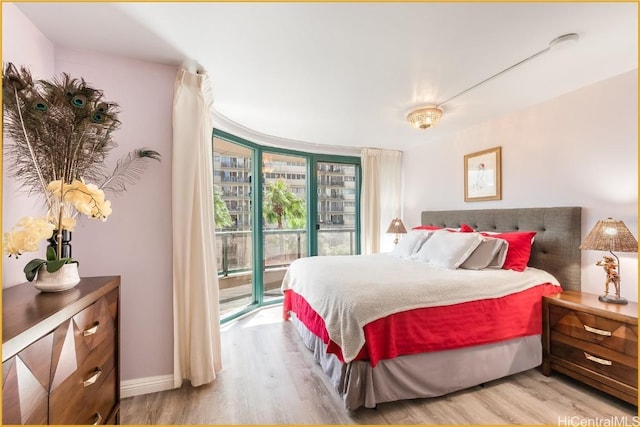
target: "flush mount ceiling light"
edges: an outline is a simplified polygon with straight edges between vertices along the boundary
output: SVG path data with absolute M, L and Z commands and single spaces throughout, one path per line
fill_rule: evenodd
M 459 93 L 436 105 L 417 107 L 408 113 L 407 118 L 408 122 L 414 127 L 420 129 L 427 129 L 437 125 L 443 113 L 442 106 L 465 93 L 529 61 L 534 58 L 546 53 L 551 50 L 557 50 L 576 43 L 579 39 L 578 33 L 568 33 L 555 38 L 549 42 L 548 46 L 524 59 L 466 89 Z
M 408 113 L 407 119 L 412 126 L 419 129 L 427 129 L 437 125 L 442 115 L 443 110 L 435 106 L 425 106 L 412 111 Z

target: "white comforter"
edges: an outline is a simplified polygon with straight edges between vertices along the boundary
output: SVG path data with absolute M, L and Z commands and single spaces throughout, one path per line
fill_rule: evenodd
M 389 254 L 349 256 L 321 256 L 298 259 L 291 264 L 283 280 L 282 291 L 290 289 L 301 295 L 324 320 L 330 339 L 341 347 L 345 363 L 355 358 L 365 342 L 363 326 L 373 321 L 401 311 L 424 307 L 450 305 L 474 300 L 500 297 L 521 291 L 545 283 L 558 284 L 557 280 L 547 272 L 529 267 L 523 272 L 507 270 L 454 270 L 440 269 L 421 262 L 394 257 Z

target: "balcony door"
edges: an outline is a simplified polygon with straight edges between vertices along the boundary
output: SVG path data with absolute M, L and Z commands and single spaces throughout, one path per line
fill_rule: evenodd
M 359 158 L 314 154 L 262 146 L 235 136 L 216 130 L 213 137 L 216 234 L 220 313 L 224 322 L 256 307 L 280 301 L 282 297 L 280 289 L 283 277 L 292 261 L 302 257 L 320 255 L 348 255 L 360 253 L 359 238 L 359 193 L 360 165 Z
M 239 312 L 256 303 L 255 292 L 255 276 L 253 272 L 254 256 L 253 243 L 254 239 L 252 191 L 252 173 L 255 156 L 255 151 L 248 147 L 220 138 L 214 137 L 213 145 L 214 159 L 214 213 L 216 221 L 216 243 L 219 284 L 219 293 L 220 313 L 222 317 Z
M 263 286 L 262 303 L 282 298 L 280 289 L 283 277 L 290 263 L 296 259 L 307 256 L 307 208 L 308 204 L 307 195 L 308 182 L 307 177 L 308 161 L 307 157 L 278 153 L 280 152 L 263 151 L 262 158 L 262 198 L 263 262 Z

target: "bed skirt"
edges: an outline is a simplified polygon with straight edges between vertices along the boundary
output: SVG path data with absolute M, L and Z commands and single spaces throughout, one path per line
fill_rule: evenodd
M 402 356 L 380 361 L 374 369 L 368 361 L 355 361 L 345 364 L 334 355 L 326 353 L 326 344 L 306 328 L 292 313 L 291 321 L 295 326 L 305 346 L 309 348 L 334 387 L 343 400 L 346 409 L 354 410 L 362 406 L 373 408 L 379 403 L 409 399 L 440 396 L 530 369 L 539 366 L 542 361 L 542 348 L 540 335 L 536 335 L 508 340 L 502 342 L 458 349 Z

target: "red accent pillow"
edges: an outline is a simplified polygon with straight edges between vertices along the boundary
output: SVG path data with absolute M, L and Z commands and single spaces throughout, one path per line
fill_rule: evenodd
M 421 226 L 416 226 L 411 229 L 413 230 L 438 230 L 442 229 L 442 227 L 426 225 L 419 225 Z
M 473 228 L 466 224 L 461 224 L 460 227 L 459 231 L 462 232 L 475 232 L 475 230 Z
M 503 239 L 508 242 L 508 248 L 504 264 L 502 268 L 518 271 L 524 271 L 528 264 L 530 258 L 532 242 L 536 232 L 534 231 L 528 231 L 524 232 L 514 232 L 494 233 L 480 233 L 483 235 L 490 237 Z

